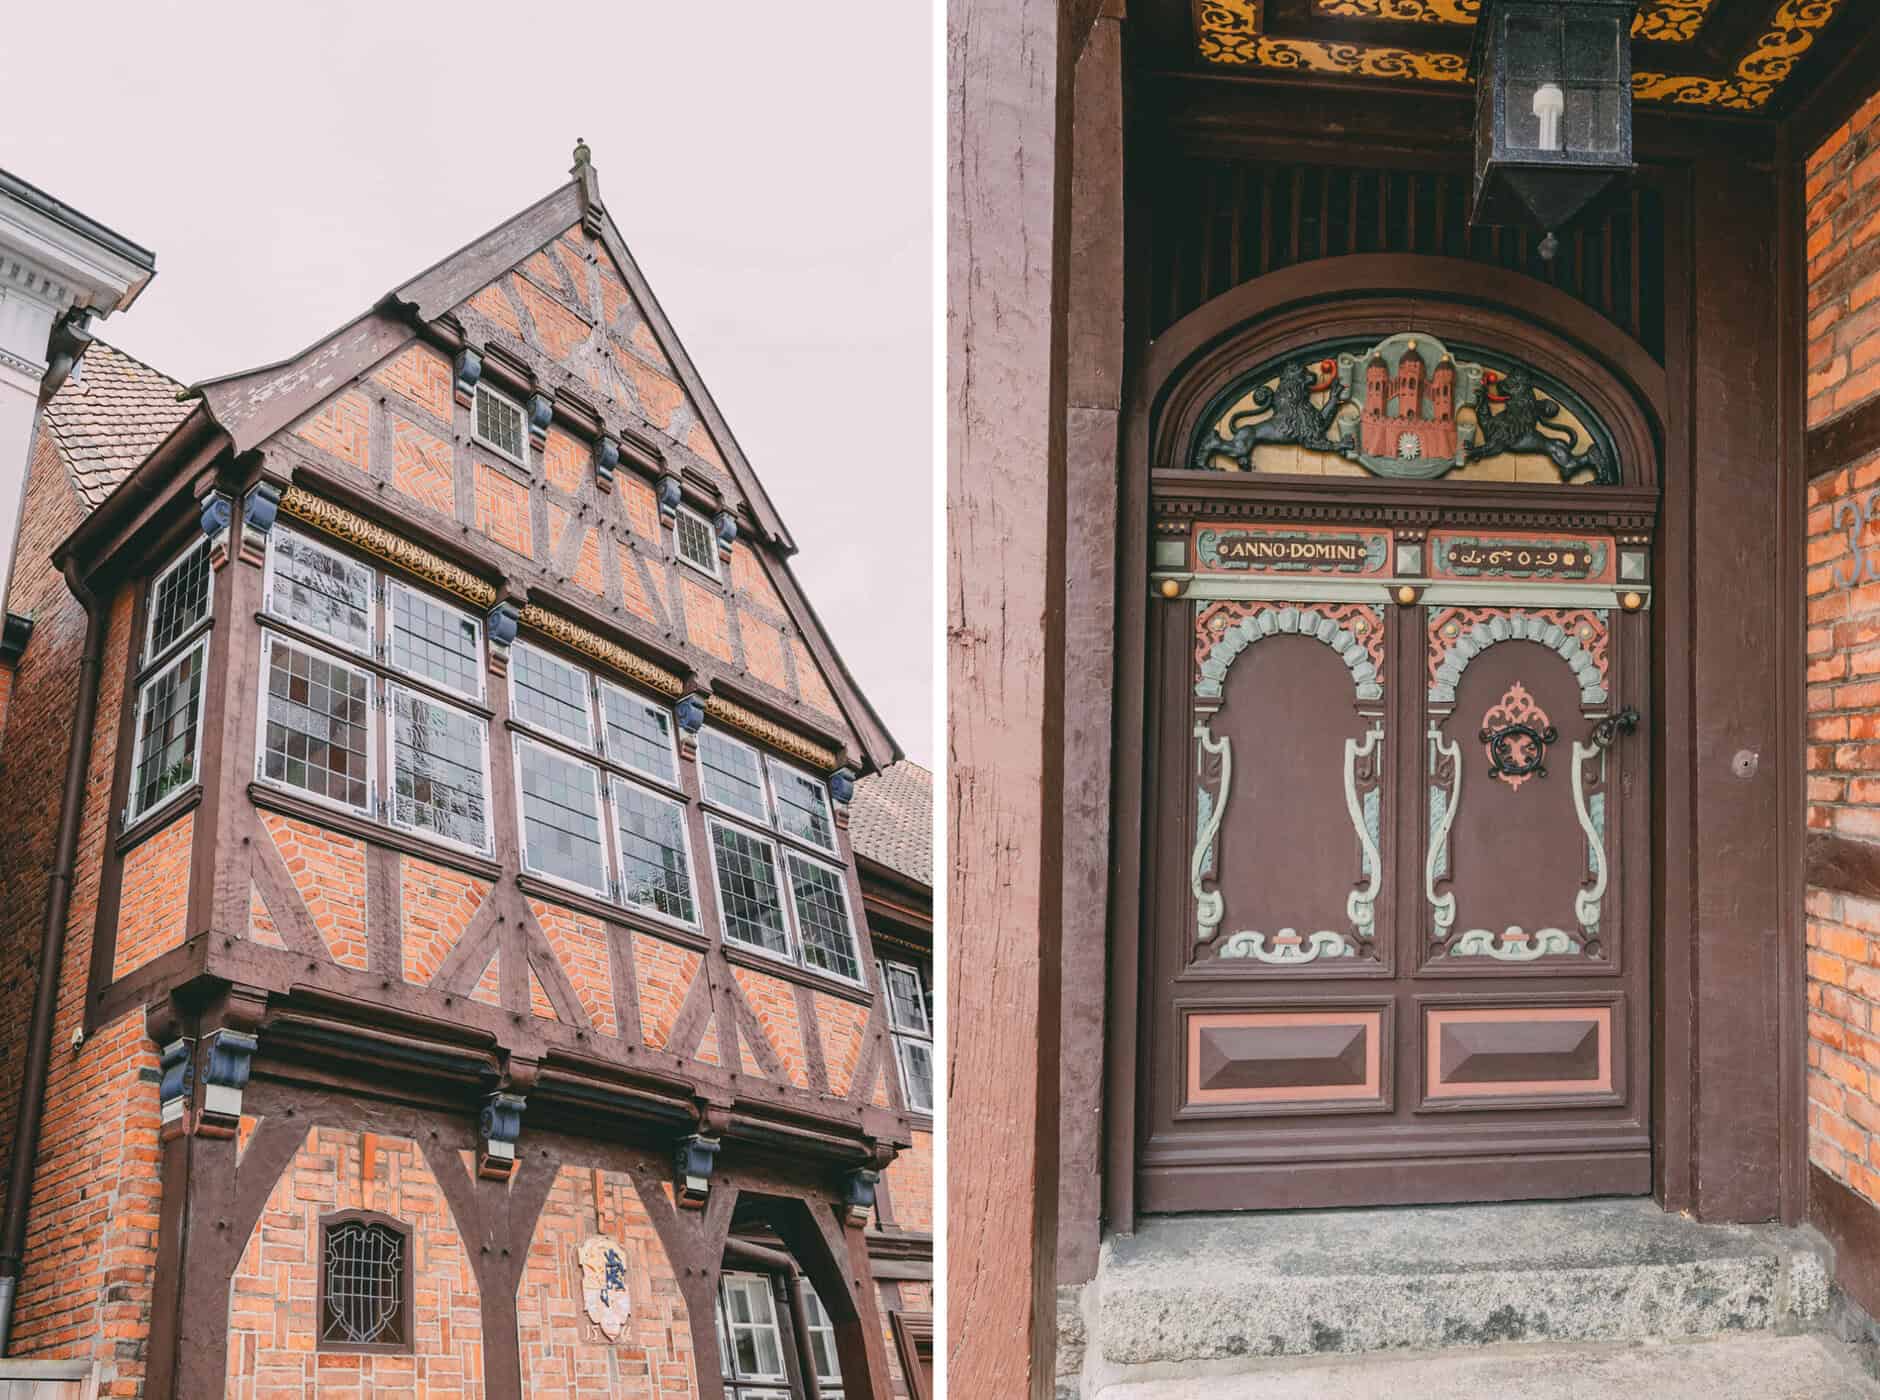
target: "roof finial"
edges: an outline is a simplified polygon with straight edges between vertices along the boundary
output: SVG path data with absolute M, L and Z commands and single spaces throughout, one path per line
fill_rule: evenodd
M 573 166 L 570 171 L 571 175 L 577 175 L 591 166 L 591 150 L 583 138 L 577 137 L 577 142 L 573 152 Z

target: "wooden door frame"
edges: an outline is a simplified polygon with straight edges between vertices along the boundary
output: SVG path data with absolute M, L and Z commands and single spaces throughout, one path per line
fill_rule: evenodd
M 1131 1230 L 1136 1212 L 1136 1145 L 1146 1115 L 1144 877 L 1148 867 L 1146 794 L 1153 791 L 1155 759 L 1146 726 L 1152 469 L 1178 463 L 1166 446 L 1180 436 L 1163 426 L 1198 411 L 1226 362 L 1247 363 L 1394 314 L 1400 325 L 1423 317 L 1438 336 L 1460 316 L 1468 319 L 1463 341 L 1493 345 L 1544 367 L 1582 395 L 1605 421 L 1640 486 L 1659 488 L 1661 524 L 1655 541 L 1652 944 L 1654 1196 L 1669 1210 L 1700 1205 L 1694 1174 L 1698 1124 L 1721 1125 L 1747 1086 L 1720 1081 L 1704 1094 L 1692 1041 L 1665 1028 L 1692 1025 L 1698 988 L 1693 855 L 1680 834 L 1698 793 L 1692 763 L 1698 688 L 1690 657 L 1696 606 L 1686 566 L 1694 548 L 1691 480 L 1694 433 L 1688 408 L 1673 403 L 1672 376 L 1618 328 L 1555 288 L 1513 272 L 1440 257 L 1366 253 L 1293 266 L 1246 283 L 1190 312 L 1148 347 L 1130 379 L 1126 401 L 1119 529 L 1115 837 L 1116 875 L 1110 963 L 1105 1213 L 1112 1229 Z M 1787 964 L 1800 954 L 1784 945 L 1781 976 L 1766 978 L 1727 966 L 1710 974 L 1706 995 L 1718 997 L 1720 985 L 1773 1018 L 1785 1060 L 1802 1022 Z M 1788 1166 L 1800 1141 L 1784 1063 L 1770 1064 L 1767 1091 L 1775 1103 L 1780 1135 L 1767 1166 L 1784 1177 L 1782 1214 L 1789 1215 Z M 1687 331 L 1680 331 L 1666 357 L 1687 376 L 1693 359 Z M 1777 734 L 1771 758 L 1786 771 L 1800 737 Z M 1673 277 L 1671 305 L 1679 308 L 1690 291 Z M 1530 489 L 1506 492 L 1510 505 L 1535 498 Z

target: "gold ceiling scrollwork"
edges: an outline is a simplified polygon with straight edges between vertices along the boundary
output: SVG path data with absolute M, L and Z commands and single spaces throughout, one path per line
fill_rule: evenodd
M 1379 78 L 1453 82 L 1467 82 L 1467 61 L 1462 55 L 1426 52 L 1386 46 L 1324 42 L 1295 38 L 1275 39 L 1260 33 L 1260 0 L 1198 0 L 1197 20 L 1201 57 L 1212 63 Z
M 1481 0 L 1314 0 L 1314 12 L 1323 16 L 1394 22 L 1466 25 L 1477 22 Z M 1693 39 L 1717 0 L 1644 0 L 1632 26 L 1633 37 L 1661 42 L 1686 42 Z
M 1843 0 L 1782 0 L 1771 17 L 1770 26 L 1738 63 L 1732 75 L 1723 78 L 1636 72 L 1633 81 L 1635 99 L 1664 101 L 1680 105 L 1707 105 L 1739 110 L 1755 110 L 1765 105 L 1837 12 Z
M 1261 0 L 1194 0 L 1198 51 L 1207 63 L 1348 76 L 1461 83 L 1468 80 L 1466 59 L 1458 54 L 1403 47 L 1330 41 L 1320 37 L 1275 36 L 1264 32 Z M 1632 75 L 1635 100 L 1752 111 L 1765 106 L 1847 0 L 1780 0 L 1771 13 L 1767 26 L 1729 73 L 1709 75 L 1640 71 Z M 1440 25 L 1474 25 L 1481 0 L 1314 0 L 1313 13 L 1328 18 Z M 1722 0 L 1644 0 L 1633 24 L 1634 38 L 1663 43 L 1692 41 Z

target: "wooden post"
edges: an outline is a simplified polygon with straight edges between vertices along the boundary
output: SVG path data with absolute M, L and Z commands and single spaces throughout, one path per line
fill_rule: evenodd
M 1053 1389 L 1058 1094 L 1063 630 L 1060 583 L 1065 562 L 1065 280 L 1070 183 L 1068 101 L 1073 5 L 1055 0 L 949 0 L 949 544 L 950 819 L 948 1347 L 950 1388 L 954 1394 L 1044 1397 Z

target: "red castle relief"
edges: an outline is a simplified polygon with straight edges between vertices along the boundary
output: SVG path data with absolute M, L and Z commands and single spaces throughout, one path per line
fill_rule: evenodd
M 1432 372 L 1426 373 L 1426 365 L 1415 340 L 1410 340 L 1393 376 L 1380 347 L 1371 353 L 1365 368 L 1365 398 L 1360 421 L 1361 452 L 1369 456 L 1412 460 L 1456 457 L 1458 436 L 1455 415 L 1456 368 L 1453 359 L 1445 352 Z

